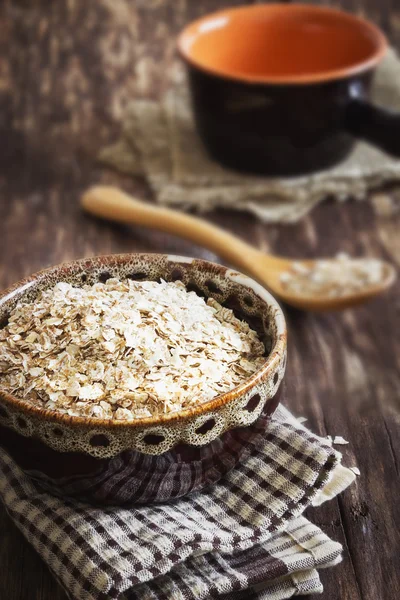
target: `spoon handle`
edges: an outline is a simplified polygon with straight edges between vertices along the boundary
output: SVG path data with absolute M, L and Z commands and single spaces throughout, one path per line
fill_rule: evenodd
M 84 193 L 81 200 L 81 204 L 86 211 L 100 218 L 143 226 L 174 234 L 187 239 L 214 252 L 238 268 L 248 272 L 252 272 L 252 264 L 260 258 L 260 252 L 231 234 L 199 218 L 170 209 L 152 205 L 134 198 L 114 187 L 102 186 L 94 186 Z

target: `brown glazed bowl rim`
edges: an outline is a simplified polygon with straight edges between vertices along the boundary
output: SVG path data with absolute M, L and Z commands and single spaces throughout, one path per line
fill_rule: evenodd
M 380 62 L 387 52 L 388 46 L 387 38 L 380 28 L 370 21 L 364 18 L 330 6 L 316 6 L 297 2 L 292 4 L 279 4 L 275 3 L 244 5 L 219 10 L 205 15 L 188 23 L 178 36 L 177 41 L 178 53 L 187 64 L 208 74 L 220 78 L 248 84 L 261 85 L 308 85 L 344 79 L 363 73 L 372 69 Z M 365 59 L 356 62 L 346 67 L 329 70 L 311 74 L 299 75 L 255 75 L 243 73 L 239 74 L 233 74 L 226 71 L 203 64 L 201 60 L 195 59 L 191 54 L 185 42 L 193 30 L 210 20 L 239 13 L 256 14 L 278 9 L 282 11 L 292 12 L 297 11 L 306 11 L 311 15 L 320 14 L 328 14 L 342 19 L 364 28 L 375 38 L 377 46 L 375 52 Z
M 103 268 L 116 263 L 121 264 L 127 263 L 134 257 L 140 257 L 146 260 L 155 260 L 165 258 L 171 262 L 180 262 L 193 263 L 199 267 L 212 268 L 238 284 L 251 289 L 265 303 L 274 308 L 273 317 L 276 328 L 276 338 L 263 366 L 250 377 L 231 390 L 208 401 L 190 408 L 155 417 L 147 417 L 130 421 L 73 416 L 48 409 L 43 409 L 0 389 L 0 406 L 4 404 L 14 406 L 26 414 L 30 414 L 52 422 L 76 427 L 83 426 L 104 427 L 128 429 L 139 427 L 151 427 L 185 421 L 195 416 L 202 415 L 226 405 L 247 392 L 263 379 L 285 353 L 287 337 L 286 322 L 281 308 L 273 296 L 264 288 L 249 277 L 222 265 L 201 259 L 181 256 L 156 253 L 131 253 L 129 254 L 119 254 L 103 255 L 65 262 L 35 273 L 19 281 L 0 293 L 0 305 L 11 299 L 15 294 L 28 289 L 43 278 L 61 269 L 75 270 Z

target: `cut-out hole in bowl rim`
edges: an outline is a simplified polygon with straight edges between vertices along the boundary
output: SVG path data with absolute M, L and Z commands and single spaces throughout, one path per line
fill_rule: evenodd
M 247 294 L 243 296 L 243 300 L 245 304 L 249 307 L 253 307 L 254 306 L 254 302 L 252 297 L 248 294 Z
M 106 448 L 110 445 L 110 441 L 106 435 L 102 434 L 94 434 L 90 439 L 89 444 L 93 447 L 102 447 Z
M 195 430 L 195 433 L 200 435 L 204 435 L 208 433 L 215 427 L 216 423 L 216 422 L 215 418 L 211 418 L 207 420 Z
M 135 272 L 127 275 L 127 279 L 130 279 L 134 281 L 143 281 L 148 279 L 149 277 L 150 276 L 146 273 L 144 272 Z
M 195 292 L 196 294 L 197 295 L 204 298 L 206 297 L 206 295 L 197 284 L 193 282 L 189 282 L 186 286 L 186 290 L 189 292 Z
M 8 412 L 4 407 L 0 406 L 0 418 L 7 419 L 11 418 Z
M 4 329 L 9 323 L 9 319 L 10 315 L 7 313 L 1 318 L 0 323 L 0 329 Z
M 165 436 L 161 434 L 153 433 L 149 433 L 143 437 L 143 442 L 148 445 L 151 445 L 156 446 L 162 444 L 165 440 Z
M 26 420 L 22 417 L 17 417 L 17 425 L 22 429 L 26 429 L 28 426 L 28 424 Z
M 106 283 L 108 279 L 112 278 L 112 274 L 108 271 L 101 272 L 98 278 L 100 283 Z
M 183 272 L 178 268 L 174 268 L 171 273 L 170 277 L 171 281 L 175 281 L 182 280 L 183 276 Z
M 261 394 L 257 393 L 250 397 L 250 398 L 244 408 L 247 412 L 254 412 L 258 406 L 261 400 Z
M 222 290 L 219 287 L 216 282 L 215 283 L 212 279 L 208 279 L 205 281 L 205 285 L 210 292 L 210 293 L 217 294 L 222 294 Z

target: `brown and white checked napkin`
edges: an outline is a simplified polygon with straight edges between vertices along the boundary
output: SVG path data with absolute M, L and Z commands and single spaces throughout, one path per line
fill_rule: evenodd
M 305 509 L 333 498 L 354 480 L 354 474 L 341 465 L 341 455 L 333 449 L 326 440 L 317 437 L 305 428 L 284 408 L 280 407 L 275 414 L 263 441 L 253 446 L 245 461 L 210 488 L 170 503 L 122 508 L 108 507 L 96 508 L 78 502 L 51 496 L 26 476 L 4 450 L 0 450 L 0 496 L 9 515 L 43 559 L 72 600 L 184 600 L 218 598 L 237 600 L 244 598 L 277 600 L 323 591 L 317 570 L 335 565 L 341 560 L 342 547 L 301 515 Z
M 169 74 L 170 82 L 161 101 L 137 100 L 130 103 L 122 122 L 122 137 L 117 143 L 102 150 L 99 157 L 102 162 L 124 173 L 144 176 L 153 190 L 156 201 L 162 204 L 205 211 L 218 207 L 247 210 L 266 222 L 293 222 L 298 220 L 328 195 L 342 201 L 349 198 L 365 199 L 369 191 L 380 187 L 387 182 L 400 180 L 400 161 L 391 157 L 363 142 L 357 143 L 351 155 L 339 165 L 316 174 L 293 178 L 267 178 L 241 175 L 223 168 L 208 157 L 195 131 L 183 68 L 180 64 L 175 64 Z M 400 61 L 393 49 L 387 55 L 377 70 L 372 89 L 372 101 L 400 111 Z

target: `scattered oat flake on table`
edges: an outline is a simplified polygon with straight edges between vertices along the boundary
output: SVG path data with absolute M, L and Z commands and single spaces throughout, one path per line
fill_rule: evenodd
M 71 415 L 126 420 L 141 418 L 169 412 L 207 401 L 233 388 L 260 368 L 266 360 L 264 345 L 247 323 L 238 319 L 232 311 L 211 298 L 206 301 L 192 292 L 188 292 L 182 282 L 141 282 L 111 278 L 105 283 L 75 287 L 64 281 L 41 293 L 33 304 L 21 303 L 11 312 L 8 323 L 0 332 L 0 388 L 37 405 Z
M 298 416 L 297 421 L 301 424 L 307 421 L 308 419 L 304 417 L 299 417 Z
M 333 439 L 333 444 L 340 445 L 346 445 L 350 443 L 342 437 L 340 436 L 335 436 L 334 441 Z
M 359 471 L 358 467 L 351 467 L 349 468 L 355 475 L 359 476 L 361 475 L 360 470 Z

